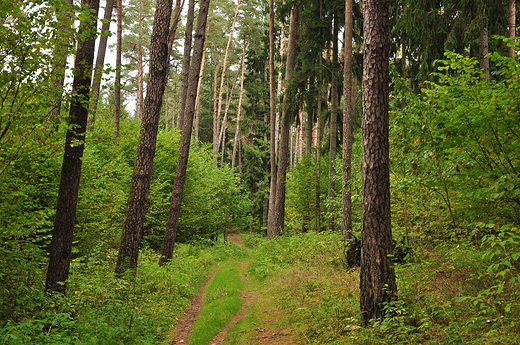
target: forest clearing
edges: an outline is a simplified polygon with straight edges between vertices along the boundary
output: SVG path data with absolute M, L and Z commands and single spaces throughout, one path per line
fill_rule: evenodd
M 0 2 L 0 345 L 232 344 L 327 345 L 365 344 L 520 344 L 520 69 L 517 31 L 518 9 L 516 0 L 232 0 L 16 0 Z

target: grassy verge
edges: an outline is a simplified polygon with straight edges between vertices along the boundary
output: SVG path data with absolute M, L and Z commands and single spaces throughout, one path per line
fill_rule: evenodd
M 192 345 L 198 345 L 207 344 L 230 322 L 233 317 L 240 309 L 242 305 L 241 291 L 243 286 L 238 270 L 239 262 L 234 260 L 223 264 L 209 284 L 204 301 L 203 307 L 193 327 L 188 343 Z

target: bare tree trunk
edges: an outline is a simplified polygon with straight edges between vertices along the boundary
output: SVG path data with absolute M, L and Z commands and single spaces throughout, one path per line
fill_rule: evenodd
M 92 100 L 90 103 L 90 115 L 88 121 L 89 130 L 92 129 L 92 124 L 94 123 L 99 99 L 105 58 L 108 39 L 108 35 L 101 35 L 99 41 L 92 85 L 91 96 Z M 104 15 L 101 30 L 101 32 L 105 32 L 109 31 L 114 5 L 114 0 L 106 0 Z
M 238 144 L 240 129 L 241 112 L 244 89 L 245 64 L 245 59 L 247 44 L 244 40 L 244 43 L 241 61 L 241 78 L 240 85 L 239 98 L 237 108 L 237 115 L 236 120 L 235 133 L 233 143 L 233 147 L 231 163 L 231 168 L 233 169 L 235 165 L 236 157 L 236 153 Z
M 165 132 L 168 133 L 169 131 L 169 89 L 168 84 L 167 82 L 165 89 L 165 98 L 164 102 L 165 110 L 164 108 L 165 120 Z
M 516 0 L 509 0 L 509 34 L 509 38 L 511 38 L 516 37 Z M 515 50 L 513 46 L 509 46 L 508 51 L 509 57 L 513 58 L 515 55 Z
M 360 280 L 360 301 L 361 325 L 366 328 L 372 320 L 381 320 L 384 316 L 384 303 L 392 301 L 396 298 L 397 290 L 395 275 L 389 255 L 392 254 L 392 241 L 390 203 L 389 150 L 388 132 L 389 128 L 388 113 L 389 71 L 389 31 L 388 16 L 389 0 L 365 0 L 364 5 L 364 33 L 363 90 L 363 163 L 362 174 L 363 178 L 362 237 Z
M 338 64 L 338 41 L 339 29 L 337 13 L 334 14 L 333 34 L 332 65 L 331 92 L 332 104 L 331 109 L 330 134 L 330 139 L 329 143 L 330 147 L 329 156 L 329 173 L 328 196 L 330 202 L 335 196 L 335 175 L 336 173 L 335 164 L 337 153 L 337 137 L 338 128 L 337 124 L 339 104 L 338 89 L 338 75 L 339 71 Z M 328 211 L 327 230 L 335 230 L 334 209 L 331 202 Z
M 210 0 L 201 0 L 199 4 L 199 12 L 192 59 L 189 77 L 188 95 L 185 110 L 182 133 L 179 151 L 179 156 L 175 176 L 169 212 L 160 260 L 159 263 L 163 264 L 170 260 L 173 254 L 174 247 L 181 207 L 182 197 L 186 175 L 194 116 L 196 99 L 204 47 L 207 16 L 209 8 Z
M 189 0 L 188 7 L 187 17 L 184 46 L 184 51 L 181 75 L 181 82 L 179 100 L 179 105 L 177 121 L 178 128 L 181 129 L 183 128 L 183 115 L 185 111 L 185 108 L 188 89 L 188 81 L 190 70 L 191 53 L 192 45 L 193 28 L 194 14 L 194 0 Z
M 241 71 L 237 71 L 237 73 L 231 87 L 231 89 L 228 93 L 226 97 L 226 107 L 224 113 L 224 115 L 219 132 L 219 138 L 217 147 L 217 151 L 218 153 L 222 147 L 222 151 L 226 150 L 225 149 L 225 137 L 227 125 L 227 120 L 229 112 L 229 109 L 231 104 L 234 91 L 240 72 Z
M 214 132 L 213 139 L 214 137 L 213 147 L 216 154 L 219 150 L 219 142 L 220 134 L 219 130 L 220 126 L 221 113 L 223 98 L 224 83 L 226 74 L 227 66 L 227 61 L 231 44 L 233 38 L 233 34 L 236 23 L 241 2 L 241 0 L 238 0 L 236 8 L 232 25 L 230 31 L 224 55 L 222 66 L 222 71 L 220 81 L 220 85 L 218 97 L 217 102 L 216 126 L 213 128 Z
M 352 85 L 353 81 L 352 74 L 352 59 L 353 15 L 352 11 L 353 7 L 353 0 L 346 0 L 345 5 L 346 9 L 345 14 L 344 56 L 344 87 L 343 128 L 343 149 L 342 156 L 343 160 L 342 179 L 343 188 L 342 189 L 342 233 L 347 238 L 351 238 L 352 228 L 352 208 L 351 193 L 352 163 L 353 127 L 353 116 L 355 108 Z
M 130 189 L 123 234 L 116 267 L 116 274 L 121 274 L 128 269 L 135 271 L 137 267 L 139 248 L 143 231 L 143 227 L 150 186 L 153 163 L 153 159 L 155 154 L 157 134 L 163 95 L 167 81 L 169 65 L 168 37 L 172 8 L 172 0 L 158 0 L 155 14 L 150 47 L 150 80 L 148 84 L 144 110 L 141 124 L 141 128 Z
M 78 42 L 77 47 L 75 65 L 75 71 L 72 89 L 73 93 L 69 114 L 69 129 L 67 130 L 56 213 L 54 223 L 50 248 L 50 256 L 46 279 L 46 289 L 54 292 L 65 293 L 66 289 L 65 283 L 68 277 L 70 264 L 79 187 L 81 172 L 88 112 L 88 107 L 94 56 L 97 19 L 97 15 L 99 8 L 99 0 L 85 0 L 81 3 L 92 10 L 91 15 L 80 24 L 79 37 L 83 37 L 87 32 L 89 36 Z
M 122 38 L 122 0 L 117 0 L 117 32 L 116 55 L 116 72 L 114 86 L 114 123 L 115 127 L 114 134 L 114 138 L 118 138 L 119 134 L 120 119 L 121 105 L 121 72 Z
M 270 22 L 269 41 L 269 86 L 270 108 L 270 185 L 268 209 L 268 229 L 267 236 L 272 237 L 276 234 L 272 231 L 275 229 L 275 208 L 276 182 L 277 168 L 276 164 L 277 160 L 276 150 L 278 137 L 277 136 L 277 115 L 276 102 L 277 94 L 275 86 L 275 75 L 274 52 L 275 43 L 274 20 L 275 15 L 274 10 L 274 0 L 270 0 L 270 13 L 269 18 Z
M 479 36 L 479 55 L 480 67 L 482 70 L 483 75 L 482 78 L 484 80 L 490 81 L 490 61 L 487 55 L 489 53 L 488 40 L 488 29 L 486 26 L 482 31 Z
M 280 235 L 284 226 L 285 196 L 286 171 L 287 171 L 289 155 L 289 138 L 291 117 L 297 114 L 298 108 L 295 103 L 294 95 L 295 91 L 290 89 L 290 83 L 295 66 L 297 33 L 298 25 L 298 7 L 294 4 L 291 9 L 289 38 L 285 77 L 286 79 L 286 92 L 284 98 L 284 108 L 282 112 L 282 121 L 280 135 L 280 148 L 278 160 L 277 180 L 275 204 L 275 227 L 268 231 L 273 235 Z
M 170 55 L 171 55 L 173 44 L 174 43 L 180 17 L 181 11 L 184 4 L 184 0 L 183 0 L 181 4 L 181 0 L 176 0 L 175 8 L 169 33 L 168 44 L 168 50 Z
M 204 49 L 203 53 L 201 65 L 201 69 L 197 89 L 197 93 L 195 107 L 195 115 L 194 113 L 195 120 L 194 131 L 195 129 L 194 138 L 198 141 L 199 137 L 200 115 L 200 92 L 205 66 L 206 56 L 206 52 Z
M 137 54 L 137 89 L 136 112 L 136 117 L 140 120 L 142 117 L 143 110 L 144 90 L 144 75 L 143 52 L 143 32 L 144 10 L 144 5 L 143 0 L 139 0 L 139 20 L 138 31 Z

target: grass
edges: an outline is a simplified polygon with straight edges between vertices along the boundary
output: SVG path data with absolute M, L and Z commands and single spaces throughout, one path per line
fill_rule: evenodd
M 242 305 L 241 291 L 243 288 L 243 284 L 239 276 L 238 268 L 239 262 L 235 260 L 223 264 L 211 281 L 207 289 L 203 307 L 193 327 L 188 343 L 192 345 L 200 345 L 207 344 L 230 322 L 233 317 L 240 309 Z

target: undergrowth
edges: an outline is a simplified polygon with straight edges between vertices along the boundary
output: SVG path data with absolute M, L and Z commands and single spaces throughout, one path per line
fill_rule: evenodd
M 150 250 L 143 250 L 140 255 L 139 268 L 135 279 L 117 278 L 112 274 L 117 253 L 113 252 L 106 255 L 96 254 L 74 260 L 71 267 L 71 272 L 66 296 L 43 294 L 43 268 L 40 275 L 23 281 L 25 285 L 14 291 L 2 290 L 2 316 L 0 332 L 0 345 L 52 344 L 157 344 L 166 336 L 176 316 L 180 315 L 212 266 L 229 258 L 245 256 L 245 250 L 231 243 L 220 243 L 212 246 L 178 244 L 171 262 L 163 268 L 157 265 L 158 257 L 156 253 Z M 9 315 L 10 303 L 16 307 L 16 313 Z
M 278 238 L 270 240 L 249 239 L 250 235 L 244 235 L 245 243 L 257 241 L 255 257 L 249 268 L 249 273 L 268 282 L 269 294 L 276 297 L 279 309 L 289 311 L 290 317 L 286 321 L 300 337 L 301 343 L 328 344 L 520 344 L 520 288 L 519 280 L 520 234 L 515 227 L 505 227 L 493 235 L 486 236 L 479 246 L 446 245 L 427 250 L 416 250 L 412 261 L 395 266 L 398 286 L 399 300 L 385 306 L 388 316 L 383 322 L 374 322 L 373 327 L 359 328 L 359 270 L 345 268 L 341 235 L 337 233 L 308 233 L 304 235 Z

